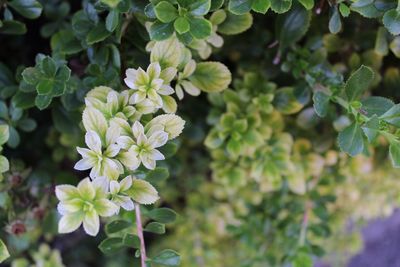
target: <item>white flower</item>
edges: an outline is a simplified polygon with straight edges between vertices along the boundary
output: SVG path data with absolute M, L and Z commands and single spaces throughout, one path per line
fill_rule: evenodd
M 86 233 L 93 236 L 97 235 L 100 227 L 99 216 L 108 217 L 114 215 L 118 210 L 118 206 L 109 200 L 107 198 L 107 180 L 104 178 L 98 178 L 91 182 L 89 178 L 85 178 L 75 187 L 71 185 L 60 185 L 56 187 L 56 195 L 60 202 L 58 205 L 58 211 L 62 216 L 59 222 L 58 229 L 59 233 L 69 233 L 78 229 L 83 221 L 83 226 Z
M 130 176 L 126 176 L 121 182 L 113 181 L 110 182 L 110 187 L 111 201 L 118 206 L 118 213 L 120 207 L 128 211 L 130 211 L 134 209 L 134 204 L 132 200 L 129 196 L 127 196 L 125 192 L 132 187 L 132 177 Z
M 83 158 L 75 164 L 74 168 L 78 170 L 86 170 L 91 169 L 90 173 L 90 177 L 94 179 L 95 178 L 104 176 L 111 180 L 116 180 L 123 171 L 123 167 L 119 161 L 113 158 L 120 152 L 120 147 L 116 143 L 117 139 L 120 135 L 120 127 L 109 127 L 107 130 L 105 139 L 104 143 L 105 150 L 102 149 L 102 142 L 99 135 L 94 131 L 91 130 L 86 133 L 85 138 L 85 142 L 89 149 L 77 147 L 78 153 L 82 155 Z
M 169 84 L 176 74 L 176 69 L 171 67 L 162 71 L 159 62 L 154 62 L 149 65 L 146 72 L 141 68 L 135 69 L 131 68 L 126 70 L 126 77 L 124 80 L 127 86 L 135 91 L 130 98 L 130 104 L 138 104 L 145 101 L 147 107 L 150 103 L 155 109 L 161 108 L 169 110 L 168 108 L 173 100 L 173 98 L 169 96 L 175 92 Z
M 136 168 L 142 163 L 146 168 L 150 169 L 154 169 L 156 165 L 156 161 L 166 159 L 156 148 L 163 146 L 168 140 L 168 134 L 164 131 L 160 130 L 154 131 L 149 134 L 145 134 L 143 125 L 137 120 L 132 127 L 132 132 L 134 139 L 129 136 L 122 136 L 118 138 L 117 142 L 120 147 L 128 151 L 124 153 L 127 153 L 131 159 L 137 158 L 137 164 Z

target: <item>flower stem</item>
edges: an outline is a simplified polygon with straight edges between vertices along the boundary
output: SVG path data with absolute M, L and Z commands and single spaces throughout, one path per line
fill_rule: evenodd
M 141 267 L 146 267 L 146 254 L 145 243 L 143 233 L 143 229 L 141 217 L 140 206 L 139 204 L 135 203 L 136 224 L 137 230 L 137 234 L 140 241 Z

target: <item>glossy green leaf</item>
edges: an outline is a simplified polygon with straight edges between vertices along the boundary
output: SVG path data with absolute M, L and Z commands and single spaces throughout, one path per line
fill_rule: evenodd
M 193 37 L 197 39 L 203 39 L 210 36 L 212 31 L 212 26 L 211 22 L 203 18 L 192 18 L 189 20 L 190 26 L 190 32 Z
M 160 264 L 164 266 L 179 266 L 180 264 L 180 255 L 176 252 L 170 249 L 166 249 L 159 253 L 157 256 L 153 257 L 151 261 L 154 263 Z
M 166 23 L 154 22 L 150 28 L 150 37 L 152 40 L 159 41 L 165 40 L 169 38 L 174 32 L 174 28 L 173 23 Z
M 400 104 L 397 104 L 393 106 L 383 114 L 379 118 L 397 127 L 400 127 Z
M 364 147 L 363 136 L 362 131 L 360 127 L 357 123 L 353 123 L 338 134 L 338 144 L 341 150 L 345 152 L 351 156 L 354 156 L 361 153 L 363 151 Z
M 394 106 L 394 102 L 391 100 L 387 98 L 376 96 L 371 96 L 361 101 L 363 114 L 369 117 L 371 117 L 374 115 L 380 116 L 384 114 L 387 111 Z
M 379 119 L 377 115 L 373 115 L 370 119 L 370 120 L 365 123 L 362 127 L 362 129 L 365 135 L 366 135 L 369 142 L 373 142 L 375 140 L 379 133 L 379 128 L 380 124 L 379 123 Z
M 180 34 L 183 34 L 189 31 L 190 29 L 190 24 L 187 18 L 183 17 L 180 17 L 174 21 L 174 27 L 176 31 Z
M 211 0 L 195 0 L 197 1 L 192 1 L 192 3 L 188 6 L 187 7 L 189 11 L 190 14 L 194 16 L 202 16 L 206 15 L 209 11 L 211 7 Z
M 132 226 L 132 223 L 129 222 L 124 220 L 115 220 L 111 222 L 110 222 L 105 226 L 105 230 L 107 234 L 112 234 L 123 230 Z
M 149 225 L 148 223 L 144 229 L 144 231 L 153 233 L 158 234 L 164 234 L 165 232 L 165 225 L 161 223 L 155 222 L 150 222 Z
M 218 28 L 218 32 L 219 32 L 226 35 L 235 35 L 243 32 L 249 29 L 253 23 L 253 19 L 252 14 L 248 13 L 241 15 L 236 15 L 228 12 L 226 15 L 226 19 L 220 24 Z
M 229 1 L 228 10 L 234 14 L 239 15 L 245 14 L 251 10 L 253 2 L 253 0 L 231 0 Z
M 0 26 L 0 34 L 22 35 L 27 32 L 26 26 L 24 23 L 17 21 L 13 20 L 9 20 L 7 21 L 3 21 L 2 24 L 3 24 L 1 28 Z
M 123 240 L 123 245 L 128 247 L 135 248 L 140 248 L 140 240 L 138 236 L 136 235 L 127 233 L 127 234 L 124 235 Z
M 9 2 L 8 1 L 8 5 L 15 9 L 18 13 L 27 18 L 32 19 L 38 18 L 41 14 L 43 8 L 39 1 L 33 0 L 13 0 Z
M 86 37 L 86 42 L 90 45 L 100 42 L 104 40 L 109 36 L 110 36 L 111 32 L 107 30 L 107 29 L 103 23 L 99 23 L 97 26 L 90 30 L 87 36 Z
M 339 11 L 337 6 L 335 6 L 332 8 L 332 12 L 329 19 L 329 31 L 334 34 L 335 34 L 339 33 L 342 28 L 342 24 Z
M 174 222 L 175 221 L 177 216 L 176 212 L 171 209 L 167 208 L 157 208 L 152 210 L 146 215 L 150 218 L 158 222 L 163 223 L 165 224 Z
M 106 18 L 106 28 L 109 32 L 113 32 L 117 27 L 120 21 L 120 15 L 118 11 L 116 10 L 111 10 L 108 14 Z
M 270 0 L 271 2 L 271 9 L 275 12 L 279 14 L 285 13 L 286 12 L 291 8 L 292 4 L 292 0 Z
M 264 14 L 268 11 L 271 6 L 271 1 L 269 0 L 253 0 L 252 6 L 251 7 L 253 11 Z
M 113 237 L 111 238 L 107 238 L 102 241 L 98 246 L 101 251 L 105 254 L 112 254 L 118 252 L 123 246 L 123 239 L 119 237 Z
M 315 111 L 319 117 L 325 117 L 327 114 L 329 106 L 330 98 L 328 95 L 323 92 L 316 92 L 313 97 L 314 107 Z
M 399 35 L 400 33 L 400 13 L 398 10 L 394 9 L 393 9 L 386 12 L 385 13 L 383 17 L 383 23 L 386 28 L 391 34 L 395 35 Z
M 355 100 L 363 94 L 370 86 L 374 78 L 374 74 L 373 70 L 369 67 L 363 65 L 353 73 L 352 74 L 347 81 L 345 85 L 345 92 L 349 101 L 351 101 Z
M 174 21 L 178 16 L 178 11 L 170 2 L 166 1 L 161 1 L 154 7 L 155 14 L 160 21 L 164 23 L 168 23 Z

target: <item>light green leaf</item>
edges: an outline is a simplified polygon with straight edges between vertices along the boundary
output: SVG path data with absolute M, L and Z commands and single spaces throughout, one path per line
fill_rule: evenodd
M 311 18 L 311 12 L 307 10 L 303 7 L 298 5 L 293 8 L 287 13 L 283 15 L 278 17 L 277 23 L 277 27 L 279 38 L 280 49 L 283 50 L 287 48 L 293 44 L 298 41 L 304 36 L 308 29 L 310 24 Z
M 147 215 L 149 217 L 154 220 L 164 224 L 171 223 L 175 221 L 177 216 L 176 212 L 171 209 L 167 208 L 158 208 L 150 211 Z
M 9 137 L 9 126 L 4 124 L 0 125 L 0 146 L 4 144 L 8 141 Z
M 400 142 L 396 141 L 394 141 L 390 143 L 389 149 L 389 153 L 392 164 L 395 168 L 400 168 Z
M 197 39 L 203 39 L 210 36 L 212 32 L 212 26 L 211 22 L 206 19 L 202 18 L 192 18 L 189 20 L 190 26 L 190 32 L 193 37 Z
M 142 204 L 146 205 L 155 203 L 159 198 L 157 190 L 148 182 L 143 180 L 138 179 L 134 179 L 131 187 L 127 192 L 126 190 L 126 194 L 132 198 L 132 199 L 140 204 Z
M 349 126 L 339 133 L 338 138 L 338 144 L 341 150 L 345 152 L 351 156 L 354 156 L 362 152 L 364 148 L 364 145 L 362 131 L 360 127 L 357 123 L 354 122 Z
M 346 4 L 342 3 L 339 4 L 339 9 L 340 13 L 343 17 L 347 17 L 349 16 L 351 11 L 350 10 L 350 9 Z
M 175 30 L 180 34 L 182 34 L 188 32 L 190 29 L 190 25 L 188 19 L 184 17 L 179 17 L 179 18 L 175 20 L 174 25 Z
M 362 126 L 362 130 L 363 130 L 365 135 L 366 135 L 369 142 L 373 142 L 377 136 L 379 132 L 379 119 L 377 115 L 373 115 L 369 121 L 368 121 Z
M 106 134 L 108 126 L 107 121 L 102 113 L 96 109 L 91 107 L 87 107 L 84 111 L 82 117 L 82 121 L 86 131 L 94 130 L 100 137 L 104 138 Z
M 176 38 L 170 38 L 170 39 L 163 41 L 156 42 L 151 52 L 150 57 L 151 62 L 158 62 L 163 70 L 169 67 L 173 67 L 176 68 L 180 63 L 183 52 L 181 45 Z
M 399 35 L 400 33 L 400 12 L 395 9 L 391 9 L 393 10 L 386 11 L 383 17 L 383 23 L 390 33 L 394 35 Z
M 38 1 L 34 0 L 15 0 L 8 2 L 9 7 L 10 6 L 23 16 L 29 19 L 34 19 L 39 17 L 42 11 L 42 6 Z
M 5 156 L 1 155 L 0 156 L 0 174 L 8 171 L 9 169 L 9 162 L 7 158 Z M 0 254 L 1 256 L 1 251 Z M 0 261 L 1 263 L 1 259 Z
M 165 229 L 165 225 L 157 222 L 150 222 L 149 225 L 148 223 L 144 229 L 144 231 L 153 233 L 158 234 L 164 234 L 166 232 Z
M 219 92 L 225 90 L 229 85 L 231 81 L 231 74 L 229 70 L 226 66 L 221 63 L 217 62 L 200 62 L 197 66 L 195 71 L 189 78 L 193 85 L 203 91 L 208 92 Z
M 271 9 L 275 12 L 279 14 L 285 13 L 286 12 L 291 8 L 292 4 L 292 0 L 271 0 Z
M 369 87 L 374 79 L 374 74 L 373 70 L 369 67 L 362 65 L 359 69 L 354 72 L 347 81 L 345 85 L 345 92 L 349 101 L 351 101 L 355 100 L 363 94 Z
M 252 10 L 259 13 L 265 14 L 271 6 L 271 1 L 269 0 L 253 0 L 252 6 Z
M 249 29 L 251 26 L 253 22 L 253 16 L 249 13 L 248 13 L 241 15 L 236 15 L 228 12 L 226 15 L 226 19 L 220 24 L 218 28 L 218 32 L 228 35 L 233 35 L 241 33 Z
M 172 4 L 167 1 L 161 1 L 156 5 L 154 9 L 156 17 L 162 22 L 164 23 L 168 23 L 174 21 L 178 16 L 178 11 Z
M 323 117 L 325 117 L 327 114 L 329 106 L 330 97 L 326 94 L 322 92 L 316 92 L 313 97 L 314 105 L 315 112 L 316 112 L 318 116 Z
M 4 262 L 6 259 L 10 257 L 10 255 L 6 246 L 2 240 L 0 238 L 0 263 Z
M 400 127 L 400 104 L 397 104 L 393 106 L 383 114 L 379 118 L 391 124 L 397 126 L 395 127 Z
M 151 261 L 154 263 L 160 264 L 164 266 L 179 266 L 180 264 L 180 255 L 176 252 L 170 249 L 165 249 L 167 250 L 164 250 L 159 254 L 153 258 L 152 259 Z
M 329 31 L 334 34 L 337 34 L 342 28 L 342 24 L 338 8 L 339 7 L 335 6 L 331 9 L 333 10 L 329 20 Z
M 298 0 L 307 10 L 311 10 L 314 6 L 314 0 Z

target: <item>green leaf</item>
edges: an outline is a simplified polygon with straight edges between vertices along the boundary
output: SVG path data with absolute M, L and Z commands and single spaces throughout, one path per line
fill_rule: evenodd
M 349 126 L 339 133 L 338 138 L 338 144 L 341 150 L 345 152 L 351 156 L 354 156 L 362 152 L 364 148 L 364 145 L 362 131 L 360 127 L 357 123 L 354 122 Z
M 175 155 L 177 151 L 178 147 L 178 145 L 176 143 L 172 142 L 168 142 L 167 144 L 157 149 L 167 158 L 167 159 Z
M 192 18 L 189 20 L 190 26 L 190 32 L 193 37 L 197 39 L 203 39 L 210 36 L 212 32 L 212 26 L 211 22 L 206 19 L 202 18 Z
M 57 69 L 56 63 L 55 62 L 51 57 L 47 56 L 38 64 L 42 73 L 48 77 L 52 77 L 51 78 L 55 76 Z
M 158 208 L 150 211 L 147 215 L 149 217 L 154 220 L 164 224 L 171 223 L 175 221 L 177 216 L 176 212 L 171 209 L 167 208 Z
M 208 92 L 219 92 L 225 90 L 229 85 L 231 81 L 231 74 L 229 70 L 226 66 L 221 63 L 217 62 L 201 62 L 197 64 L 195 71 L 189 78 L 193 85 L 203 91 Z
M 119 237 L 113 237 L 111 238 L 107 238 L 102 241 L 99 245 L 98 248 L 105 254 L 112 254 L 118 252 L 123 246 L 123 239 Z
M 380 116 L 384 114 L 387 111 L 394 106 L 394 102 L 391 100 L 387 98 L 376 96 L 371 96 L 361 101 L 362 105 L 363 114 L 367 116 L 367 117 L 371 117 L 374 115 Z
M 114 220 L 114 221 L 107 223 L 105 227 L 105 230 L 108 235 L 111 234 L 116 233 L 132 226 L 132 223 L 129 222 L 124 220 Z
M 397 104 L 393 106 L 383 114 L 379 118 L 397 127 L 400 127 L 400 104 Z
M 30 108 L 35 106 L 35 101 L 36 93 L 26 93 L 19 91 L 12 97 L 12 103 L 18 108 L 25 109 Z
M 24 118 L 18 122 L 18 128 L 22 130 L 22 131 L 29 132 L 33 131 L 37 126 L 37 124 L 35 120 L 28 118 Z
M 119 25 L 120 19 L 120 15 L 118 11 L 116 10 L 111 10 L 107 16 L 106 19 L 106 28 L 109 32 L 113 32 L 117 27 Z
M 315 93 L 313 97 L 315 113 L 316 111 L 317 115 L 321 117 L 325 117 L 327 114 L 329 106 L 330 98 L 328 95 L 322 92 L 319 91 Z
M 345 92 L 349 101 L 352 101 L 358 99 L 369 87 L 374 79 L 374 74 L 373 70 L 369 67 L 362 65 L 359 69 L 354 72 L 347 81 L 345 85 Z
M 153 233 L 158 234 L 164 234 L 166 232 L 165 229 L 165 225 L 161 223 L 155 222 L 150 222 L 149 225 L 148 223 L 144 229 L 144 231 Z
M 173 23 L 166 23 L 156 22 L 152 24 L 150 28 L 150 32 L 149 32 L 151 40 L 160 41 L 168 39 L 174 32 L 174 28 Z
M 175 20 L 174 25 L 175 30 L 180 34 L 182 34 L 188 32 L 190 29 L 190 25 L 188 19 L 187 19 L 184 17 L 179 17 L 179 18 Z
M 253 0 L 253 3 L 251 7 L 253 11 L 260 13 L 265 14 L 271 6 L 271 1 L 269 0 Z
M 155 203 L 159 198 L 157 190 L 148 182 L 143 180 L 138 179 L 134 179 L 131 188 L 125 193 L 138 203 L 146 205 Z
M 123 245 L 128 247 L 135 248 L 140 248 L 140 240 L 138 236 L 136 235 L 127 233 L 127 234 L 124 235 L 123 240 Z
M 23 23 L 18 21 L 12 20 L 6 20 L 8 21 L 3 21 L 3 24 L 1 28 L 0 26 L 0 34 L 23 35 L 27 32 L 26 25 Z
M 299 1 L 307 10 L 311 10 L 314 6 L 314 0 L 299 0 Z
M 400 142 L 396 141 L 394 141 L 390 143 L 389 149 L 389 153 L 392 164 L 395 168 L 400 168 Z
M 390 33 L 394 35 L 399 35 L 400 33 L 400 12 L 395 9 L 393 9 L 386 12 L 385 13 L 383 17 L 383 23 Z
M 253 2 L 253 0 L 231 0 L 229 1 L 228 10 L 234 14 L 239 15 L 245 14 L 251 10 Z
M 226 35 L 233 35 L 241 33 L 249 29 L 253 23 L 253 19 L 252 14 L 248 13 L 241 15 L 236 15 L 229 12 L 228 11 L 226 18 L 218 27 L 218 32 L 219 32 Z
M 311 18 L 311 12 L 307 10 L 303 7 L 298 5 L 293 8 L 287 13 L 283 15 L 278 17 L 277 24 L 277 29 L 279 37 L 278 39 L 280 45 L 280 49 L 283 50 L 287 48 L 298 41 L 304 36 L 308 29 L 310 24 Z
M 36 107 L 37 107 L 41 110 L 45 109 L 46 108 L 50 105 L 51 102 L 53 97 L 50 95 L 37 95 L 35 99 L 35 103 Z
M 14 0 L 10 2 L 8 2 L 9 7 L 10 6 L 23 16 L 29 19 L 34 19 L 39 17 L 42 11 L 42 6 L 38 1 L 34 0 Z
M 2 240 L 0 238 L 0 263 L 4 262 L 6 259 L 10 257 L 10 255 L 6 246 Z
M 169 177 L 169 173 L 168 168 L 162 167 L 156 167 L 155 169 L 148 172 L 145 178 L 145 180 L 152 184 L 154 183 L 154 184 L 162 181 L 168 178 Z
M 160 264 L 166 266 L 179 266 L 180 264 L 180 255 L 176 252 L 175 251 L 170 249 L 165 249 L 167 250 L 164 250 L 159 254 L 153 258 L 152 259 L 151 261 L 154 263 Z
M 297 254 L 292 262 L 292 266 L 295 267 L 312 267 L 313 265 L 313 261 L 309 254 L 308 254 L 304 252 L 301 252 Z
M 118 6 L 118 4 L 123 0 L 101 0 L 102 3 L 104 3 L 112 8 L 114 8 Z
M 209 11 L 211 7 L 211 0 L 196 0 L 187 7 L 189 11 L 190 14 L 194 16 L 202 16 L 206 15 Z
M 284 114 L 293 114 L 298 112 L 304 107 L 304 103 L 301 103 L 298 99 L 295 94 L 295 89 L 292 87 L 284 87 L 280 89 L 277 92 L 273 101 L 274 106 L 281 112 Z
M 8 171 L 9 169 L 9 162 L 7 158 L 1 155 L 0 156 L 0 176 L 3 173 Z M 1 263 L 2 252 L 2 248 L 0 243 L 0 261 Z
M 111 32 L 107 30 L 104 24 L 103 23 L 99 23 L 97 26 L 90 30 L 87 36 L 86 37 L 86 41 L 88 45 L 91 45 L 100 42 L 104 40 L 109 36 L 110 36 Z
M 379 119 L 377 115 L 373 115 L 370 120 L 365 123 L 362 127 L 362 129 L 367 138 L 370 143 L 373 142 L 378 135 L 379 133 Z
M 333 10 L 330 16 L 329 23 L 329 29 L 331 33 L 336 34 L 342 29 L 342 24 L 338 8 L 339 7 L 335 6 L 331 9 Z
M 289 11 L 292 5 L 292 0 L 271 0 L 271 9 L 275 12 L 279 14 L 285 13 L 285 12 Z
M 1 124 L 0 127 L 0 146 L 1 146 L 7 142 L 9 138 L 9 126 L 5 124 Z
M 8 140 L 7 145 L 12 148 L 16 148 L 19 145 L 20 141 L 20 136 L 16 129 L 12 126 L 9 126 L 9 136 Z
M 154 9 L 157 19 L 164 23 L 168 23 L 174 21 L 178 16 L 178 10 L 170 3 L 166 1 L 162 1 L 156 5 Z

